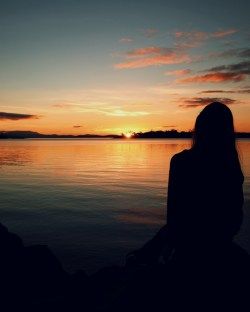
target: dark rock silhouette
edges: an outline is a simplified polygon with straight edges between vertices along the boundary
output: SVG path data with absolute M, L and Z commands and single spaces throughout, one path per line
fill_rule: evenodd
M 66 286 L 68 277 L 62 268 L 60 263 L 47 246 L 40 245 L 27 247 L 24 247 L 21 239 L 16 235 L 8 232 L 7 228 L 0 224 L 0 251 L 1 255 L 0 260 L 1 288 L 1 292 L 2 298 L 1 302 L 10 308 L 18 303 L 20 305 L 33 305 L 52 300 L 62 293 L 63 290 Z
M 103 268 L 91 276 L 86 275 L 82 270 L 70 275 L 64 271 L 60 263 L 47 246 L 42 245 L 25 247 L 19 237 L 12 233 L 8 232 L 7 228 L 0 224 L 0 255 L 1 306 L 3 311 L 119 311 L 162 311 L 163 306 L 166 311 L 176 311 L 191 308 L 198 311 L 211 311 L 233 307 L 238 311 L 244 311 L 250 308 L 249 296 L 250 284 L 250 257 L 242 248 L 232 242 L 227 248 L 208 250 L 203 254 L 198 253 L 191 259 L 185 254 L 182 259 L 173 257 L 160 264 L 157 257 L 147 263 L 129 260 L 126 266 L 120 267 L 115 266 Z

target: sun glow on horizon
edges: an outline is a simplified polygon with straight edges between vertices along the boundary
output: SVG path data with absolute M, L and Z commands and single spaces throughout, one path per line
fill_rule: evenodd
M 129 139 L 133 137 L 133 134 L 131 133 L 126 133 L 124 134 L 125 138 Z

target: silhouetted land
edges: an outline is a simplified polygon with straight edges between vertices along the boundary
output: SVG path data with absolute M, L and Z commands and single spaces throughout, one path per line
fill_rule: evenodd
M 105 139 L 119 139 L 123 138 L 126 139 L 126 136 L 124 134 L 118 135 L 113 134 L 105 135 L 85 134 L 75 135 L 43 134 L 37 132 L 29 131 L 2 131 L 0 134 L 0 139 L 30 139 L 34 138 L 47 139 L 89 139 L 93 138 L 94 139 L 102 138 Z M 193 134 L 192 131 L 179 131 L 172 129 L 173 130 L 161 131 L 153 131 L 133 133 L 131 138 L 136 139 L 154 139 L 177 138 L 191 138 Z M 237 138 L 250 138 L 250 132 L 239 132 L 235 134 Z
M 78 271 L 74 274 L 68 274 L 63 268 L 60 262 L 47 246 L 41 245 L 30 246 L 26 247 L 19 236 L 9 232 L 7 228 L 0 224 L 0 269 L 1 305 L 2 311 L 101 311 L 105 312 L 112 311 L 164 311 L 197 311 L 224 311 L 233 309 L 235 311 L 249 311 L 250 302 L 249 298 L 250 264 L 250 257 L 242 248 L 235 244 L 210 253 L 208 249 L 206 261 L 200 262 L 200 257 L 190 263 L 187 256 L 182 265 L 170 259 L 163 264 L 156 263 L 144 264 L 129 262 L 124 266 L 116 266 L 103 268 L 94 274 L 89 276 L 82 271 Z
M 44 139 L 48 138 L 49 139 L 58 139 L 73 138 L 71 139 L 78 138 L 82 139 L 97 138 L 111 138 L 109 139 L 115 138 L 119 138 L 122 136 L 116 135 L 100 135 L 88 134 L 74 135 L 70 135 L 64 134 L 66 135 L 52 134 L 42 134 L 37 132 L 29 131 L 4 131 L 0 132 L 0 139 L 30 139 L 35 138 Z
M 155 131 L 143 132 L 135 133 L 133 134 L 133 138 L 192 138 L 193 134 L 192 130 L 187 132 L 183 131 L 179 131 L 172 129 L 174 130 L 162 131 Z M 235 134 L 237 138 L 250 138 L 250 133 L 244 132 L 239 132 Z

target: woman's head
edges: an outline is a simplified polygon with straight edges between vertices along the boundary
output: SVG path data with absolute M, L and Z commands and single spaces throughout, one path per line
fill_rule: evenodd
M 233 116 L 231 110 L 225 105 L 219 102 L 213 102 L 205 107 L 200 113 L 196 119 L 193 140 L 193 148 L 201 151 L 205 151 L 210 153 L 215 152 L 226 152 L 235 150 L 235 137 L 233 120 Z

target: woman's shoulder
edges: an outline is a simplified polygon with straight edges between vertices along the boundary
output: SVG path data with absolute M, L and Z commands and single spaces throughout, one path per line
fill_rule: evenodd
M 194 156 L 193 153 L 192 149 L 184 149 L 184 150 L 178 153 L 174 154 L 172 158 L 171 157 L 171 162 L 190 161 L 189 160 L 193 159 Z
M 176 154 L 171 158 L 170 165 L 172 169 L 172 170 L 176 170 L 184 172 L 185 169 L 185 171 L 189 168 L 194 166 L 192 165 L 196 162 L 195 161 L 192 149 L 186 149 Z

